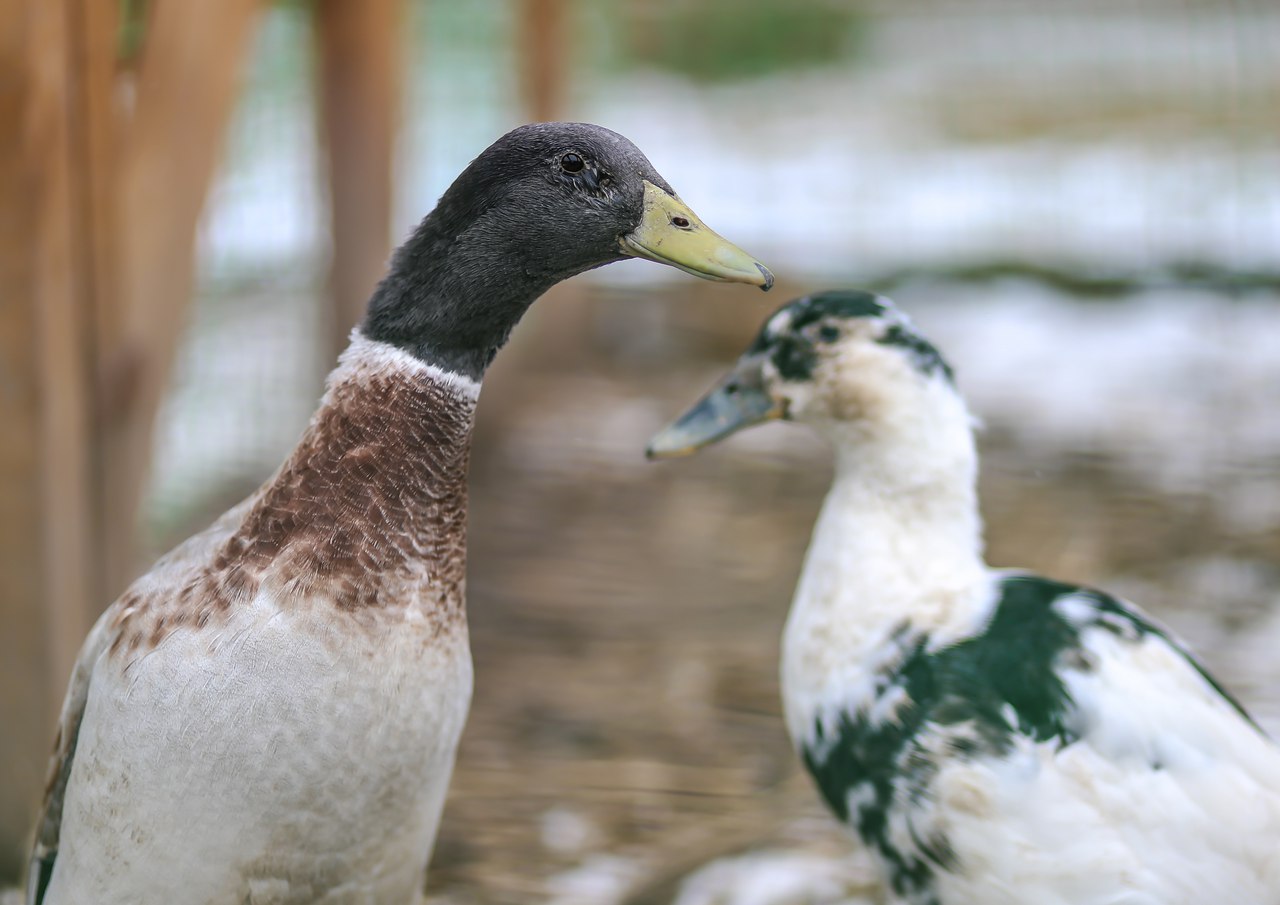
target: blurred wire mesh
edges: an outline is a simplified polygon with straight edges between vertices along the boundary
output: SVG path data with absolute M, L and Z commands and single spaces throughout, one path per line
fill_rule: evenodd
M 1109 586 L 1159 613 L 1192 641 L 1273 727 L 1280 726 L 1279 668 L 1271 651 L 1280 628 L 1280 415 L 1280 130 L 1280 12 L 1272 4 L 979 2 L 637 2 L 573 5 L 565 118 L 597 121 L 630 136 L 708 222 L 774 266 L 781 284 L 767 300 L 635 262 L 595 271 L 538 303 L 486 384 L 473 480 L 471 606 L 478 689 L 430 885 L 440 902 L 670 902 L 684 873 L 705 857 L 771 842 L 839 848 L 793 764 L 778 717 L 775 642 L 828 469 L 824 450 L 800 431 L 780 425 L 746 435 L 694 462 L 650 467 L 639 456 L 647 435 L 705 387 L 774 306 L 806 289 L 853 284 L 887 290 L 956 363 L 961 386 L 985 424 L 983 489 L 992 560 Z M 147 515 L 150 543 L 161 551 L 262 480 L 285 454 L 313 408 L 328 362 L 322 292 L 327 248 L 305 9 L 288 3 L 268 13 L 201 235 L 199 300 L 161 423 Z M 411 4 L 396 234 L 404 235 L 469 159 L 520 118 L 513 3 Z

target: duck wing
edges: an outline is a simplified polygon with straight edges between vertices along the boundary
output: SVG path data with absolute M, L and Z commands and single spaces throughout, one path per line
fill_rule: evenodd
M 43 799 L 36 826 L 35 839 L 29 864 L 26 905 L 42 905 L 47 888 L 52 878 L 60 841 L 64 800 L 73 769 L 78 738 L 97 663 L 113 644 L 119 628 L 118 612 L 127 593 L 103 613 L 88 635 L 77 657 L 57 725 L 53 750 L 46 775 Z M 156 562 L 153 568 L 139 583 L 185 571 L 202 561 L 207 552 L 231 535 L 261 491 L 227 512 L 205 531 L 193 536 Z
M 1009 901 L 991 893 L 992 882 L 1028 894 L 1017 902 L 1108 902 L 1118 888 L 1156 896 L 1133 901 L 1202 902 L 1232 891 L 1280 888 L 1280 852 L 1271 841 L 1280 833 L 1280 750 L 1178 638 L 1133 605 L 1105 593 L 1020 573 L 997 573 L 988 614 L 968 635 L 942 639 L 906 624 L 885 642 L 889 649 L 871 678 L 871 696 L 827 713 L 800 752 L 829 804 L 887 864 L 894 889 L 914 901 Z

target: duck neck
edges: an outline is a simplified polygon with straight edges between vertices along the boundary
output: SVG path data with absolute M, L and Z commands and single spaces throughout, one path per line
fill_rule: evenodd
M 447 615 L 462 612 L 465 570 L 468 459 L 479 383 L 425 363 L 392 346 L 366 338 L 358 330 L 329 380 L 326 393 L 304 436 L 274 478 L 263 488 L 227 547 L 227 561 L 241 563 L 251 580 L 272 582 L 286 595 L 326 597 L 343 611 L 410 605 Z
M 832 599 L 833 605 L 856 608 L 864 618 L 877 607 L 867 598 L 871 589 L 900 590 L 884 603 L 895 606 L 906 600 L 909 592 L 921 593 L 967 581 L 972 574 L 983 568 L 981 526 L 975 487 L 976 467 L 971 441 L 945 458 L 883 457 L 844 447 L 837 453 L 835 476 L 815 531 L 814 543 L 824 554 L 839 556 L 845 581 L 852 577 L 860 599 L 850 600 L 846 594 Z
M 855 688 L 888 639 L 906 623 L 918 630 L 931 631 L 966 618 L 985 574 L 975 486 L 976 462 L 968 424 L 946 448 L 878 444 L 835 435 L 836 473 L 817 522 L 788 619 L 783 644 L 783 681 L 789 726 L 797 739 L 812 726 L 813 714 L 843 689 Z
M 388 273 L 373 293 L 362 328 L 366 336 L 395 346 L 428 363 L 478 381 L 529 306 L 557 282 L 609 260 L 577 260 L 550 235 L 505 212 L 494 199 L 484 195 L 473 197 L 455 184 L 394 255 Z

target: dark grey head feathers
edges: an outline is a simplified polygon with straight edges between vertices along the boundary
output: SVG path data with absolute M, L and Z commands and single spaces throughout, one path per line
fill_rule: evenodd
M 643 215 L 644 181 L 671 192 L 670 187 L 633 143 L 609 129 L 583 123 L 540 123 L 517 128 L 496 141 L 465 169 L 407 241 L 394 254 L 389 272 L 373 295 L 363 329 L 372 338 L 392 343 L 450 370 L 478 379 L 527 307 L 552 285 L 577 273 L 624 258 L 618 238 L 636 228 Z
M 914 367 L 925 375 L 942 374 L 949 382 L 954 380 L 952 369 L 933 345 L 915 331 L 910 321 L 889 299 L 862 290 L 833 290 L 801 297 L 780 308 L 765 324 L 748 353 L 767 355 L 785 380 L 800 381 L 812 379 L 820 347 L 840 341 L 842 334 L 841 323 L 856 320 L 878 322 L 876 342 L 901 348 L 908 354 Z

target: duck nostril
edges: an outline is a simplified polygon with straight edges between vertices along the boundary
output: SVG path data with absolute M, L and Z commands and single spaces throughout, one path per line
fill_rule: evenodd
M 732 396 L 737 394 L 740 390 L 740 386 L 736 381 L 725 386 L 725 391 L 726 395 Z
M 677 227 L 682 229 L 690 227 L 690 222 L 688 219 L 681 216 L 674 216 L 671 222 Z

